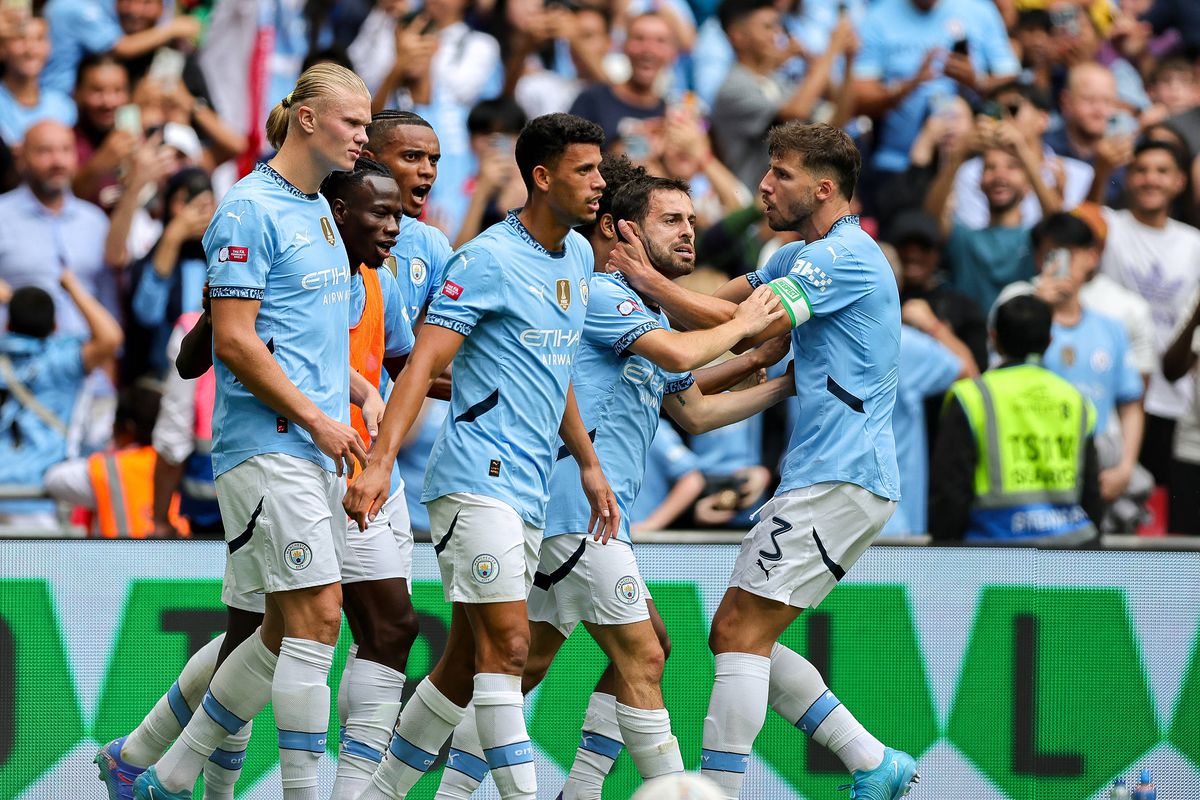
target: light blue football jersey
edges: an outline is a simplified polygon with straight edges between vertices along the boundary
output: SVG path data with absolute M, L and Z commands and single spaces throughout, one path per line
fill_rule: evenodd
M 1143 381 L 1134 364 L 1125 329 L 1121 322 L 1085 308 L 1078 323 L 1070 328 L 1055 322 L 1052 327 L 1050 345 L 1043 358 L 1043 366 L 1068 381 L 1094 404 L 1097 413 L 1095 431 L 1099 434 L 1108 432 L 1111 427 L 1119 431 L 1119 422 L 1113 422 L 1118 406 L 1141 399 L 1143 392 Z
M 425 322 L 456 331 L 467 337 L 453 362 L 451 407 L 430 456 L 422 497 L 424 503 L 457 491 L 486 495 L 510 505 L 531 527 L 544 528 L 549 478 L 558 446 L 558 436 L 567 389 L 587 310 L 593 262 L 592 247 L 582 235 L 570 231 L 561 251 L 549 252 L 536 241 L 513 212 L 458 250 L 450 261 L 445 282 L 428 309 Z
M 631 511 L 631 525 L 644 521 L 662 504 L 676 483 L 688 473 L 699 470 L 699 463 L 696 456 L 686 445 L 670 423 L 660 417 L 657 430 L 647 454 L 642 484 Z
M 399 232 L 391 252 L 396 261 L 395 277 L 410 319 L 415 324 L 445 280 L 445 270 L 452 253 L 450 243 L 442 231 L 417 219 L 405 216 L 401 218 Z
M 891 266 L 874 240 L 861 229 L 857 215 L 839 218 L 824 238 L 812 242 L 786 244 L 773 255 L 763 269 L 746 275 L 753 287 L 772 282 L 786 296 L 806 305 L 811 318 L 791 331 L 798 415 L 781 469 L 779 493 L 827 481 L 850 482 L 886 499 L 900 500 L 898 471 L 892 423 L 898 381 L 900 308 L 897 284 Z
M 630 542 L 629 526 L 633 506 L 641 487 L 648 453 L 657 428 L 664 395 L 687 389 L 694 381 L 690 373 L 669 373 L 648 359 L 630 352 L 629 347 L 645 333 L 669 327 L 663 312 L 649 308 L 619 275 L 595 274 L 590 279 L 591 297 L 572 380 L 582 420 L 593 439 L 595 450 L 618 503 L 622 517 L 618 538 Z M 558 451 L 550 483 L 550 502 L 544 536 L 586 532 L 592 511 L 581 488 L 578 464 L 563 445 Z
M 333 223 L 329 205 L 321 195 L 304 193 L 263 162 L 227 192 L 203 238 L 211 297 L 260 300 L 261 304 L 254 327 L 288 379 L 326 415 L 349 425 L 349 319 L 351 280 L 347 253 Z M 332 472 L 334 462 L 317 448 L 307 431 L 255 398 L 218 358 L 214 362 L 217 385 L 213 424 L 213 475 L 219 475 L 256 454 L 281 453 L 307 459 Z

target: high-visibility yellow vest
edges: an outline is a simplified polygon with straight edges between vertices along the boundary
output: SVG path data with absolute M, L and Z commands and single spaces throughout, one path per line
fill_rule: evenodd
M 1087 437 L 1093 432 L 1096 414 L 1089 401 L 1067 381 L 1032 362 L 989 371 L 979 378 L 960 380 L 953 385 L 950 396 L 960 403 L 972 428 L 978 454 L 974 478 L 975 496 L 965 540 L 990 541 L 1048 537 L 1095 530 L 1081 505 Z

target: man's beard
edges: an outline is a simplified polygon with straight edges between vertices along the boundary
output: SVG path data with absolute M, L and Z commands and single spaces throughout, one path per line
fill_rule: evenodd
M 665 276 L 672 279 L 691 272 L 695 264 L 688 264 L 678 260 L 672 250 L 662 250 L 653 242 L 647 239 L 645 243 L 646 250 L 652 266 L 659 272 Z

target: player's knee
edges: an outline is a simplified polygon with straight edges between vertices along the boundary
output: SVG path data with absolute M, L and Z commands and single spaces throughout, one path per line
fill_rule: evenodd
M 490 632 L 486 639 L 476 636 L 476 672 L 489 672 L 516 675 L 521 675 L 524 671 L 529 651 L 530 639 L 528 629 L 515 626 L 507 630 Z
M 715 654 L 727 652 L 739 649 L 741 624 L 735 615 L 731 614 L 718 613 L 713 620 L 708 641 L 710 650 Z
M 522 675 L 522 693 L 530 693 L 545 677 L 552 662 L 552 658 L 534 656 L 530 655 L 526 660 L 525 666 Z
M 389 647 L 406 655 L 411 649 L 419 635 L 419 619 L 415 610 L 410 604 L 403 612 L 389 618 L 387 625 L 389 630 Z

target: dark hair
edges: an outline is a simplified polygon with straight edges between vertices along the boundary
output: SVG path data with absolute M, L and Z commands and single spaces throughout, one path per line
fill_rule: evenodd
M 1194 73 L 1192 63 L 1186 58 L 1182 56 L 1176 55 L 1164 59 L 1156 64 L 1151 70 L 1147 84 L 1152 84 L 1156 83 L 1163 78 L 1166 74 L 1182 72 L 1192 76 Z
M 89 70 L 104 66 L 116 66 L 121 68 L 129 80 L 128 67 L 110 51 L 109 52 L 91 53 L 84 55 L 77 66 L 74 86 L 77 88 L 81 83 L 83 75 Z
M 803 160 L 803 167 L 811 173 L 834 176 L 839 192 L 848 200 L 852 198 L 861 168 L 861 156 L 857 147 L 847 134 L 840 129 L 823 123 L 807 124 L 795 120 L 771 128 L 767 136 L 768 154 L 774 158 L 790 153 L 799 154 Z
M 142 379 L 121 390 L 118 395 L 118 401 L 114 421 L 114 432 L 128 431 L 137 443 L 144 446 L 153 444 L 152 437 L 162 395 L 161 389 L 152 381 Z
M 319 191 L 330 203 L 335 199 L 345 200 L 346 195 L 352 190 L 362 186 L 369 177 L 380 177 L 392 179 L 392 175 L 389 169 L 380 163 L 369 158 L 360 156 L 355 162 L 353 170 L 331 172 L 322 182 Z
M 987 96 L 991 99 L 995 99 L 1004 94 L 1016 93 L 1036 108 L 1043 111 L 1050 111 L 1054 109 L 1053 99 L 1048 91 L 1020 80 L 1016 79 L 1006 82 L 994 88 Z
M 332 63 L 352 71 L 354 70 L 354 66 L 345 48 L 338 45 L 318 49 L 311 49 L 301 64 L 301 72 L 319 63 Z
M 1053 30 L 1052 20 L 1048 11 L 1042 8 L 1019 11 L 1017 18 L 1015 28 L 1017 32 L 1033 30 L 1049 33 Z
M 1031 242 L 1035 251 L 1045 245 L 1052 247 L 1079 248 L 1089 248 L 1095 246 L 1097 242 L 1094 231 L 1084 220 L 1074 214 L 1065 212 L 1056 212 L 1042 218 L 1031 230 Z
M 530 121 L 522 129 L 515 144 L 515 158 L 524 183 L 530 191 L 533 187 L 533 170 L 540 165 L 553 168 L 569 146 L 576 144 L 603 146 L 604 136 L 602 129 L 595 123 L 567 113 L 553 113 L 540 116 Z
M 648 177 L 629 182 L 617 189 L 612 201 L 612 214 L 615 220 L 626 220 L 640 224 L 645 220 L 653 193 L 657 191 L 675 191 L 690 195 L 690 188 L 685 181 L 670 178 L 656 177 Z
M 426 120 L 415 112 L 387 109 L 374 114 L 366 129 L 368 140 L 366 148 L 377 154 L 383 147 L 383 143 L 397 127 L 406 126 L 426 127 L 432 130 L 432 125 Z
M 47 338 L 55 329 L 55 304 L 50 294 L 41 288 L 30 286 L 15 289 L 10 300 L 8 310 L 8 327 L 11 332 L 41 339 Z
M 635 166 L 625 154 L 604 153 L 600 162 L 599 171 L 606 185 L 602 192 L 598 203 L 599 207 L 594 221 L 576 228 L 585 238 L 590 238 L 602 217 L 606 214 L 612 214 L 613 197 L 620 188 L 630 182 L 647 178 L 647 172 L 644 166 Z
M 1134 161 L 1144 153 L 1155 150 L 1160 150 L 1169 154 L 1177 167 L 1185 176 L 1189 173 L 1187 158 L 1178 146 L 1169 142 L 1144 138 L 1138 141 L 1134 151 Z
M 505 134 L 518 135 L 528 121 L 527 115 L 518 103 L 509 96 L 480 101 L 468 113 L 466 124 L 468 132 L 472 135 Z
M 774 8 L 773 0 L 723 0 L 717 10 L 717 16 L 722 29 L 728 34 L 730 28 L 752 14 L 764 8 Z
M 196 167 L 186 167 L 173 174 L 168 178 L 163 196 L 166 201 L 163 205 L 163 226 L 169 225 L 174 216 L 170 207 L 170 201 L 176 193 L 182 190 L 186 192 L 185 202 L 189 202 L 197 196 L 207 191 L 212 191 L 212 183 L 209 175 L 204 169 Z
M 1049 346 L 1051 338 L 1052 312 L 1048 305 L 1036 296 L 1027 294 L 1014 297 L 998 307 L 995 316 L 995 329 L 997 345 L 1004 357 L 1011 361 L 1022 361 L 1031 355 L 1042 355 Z

